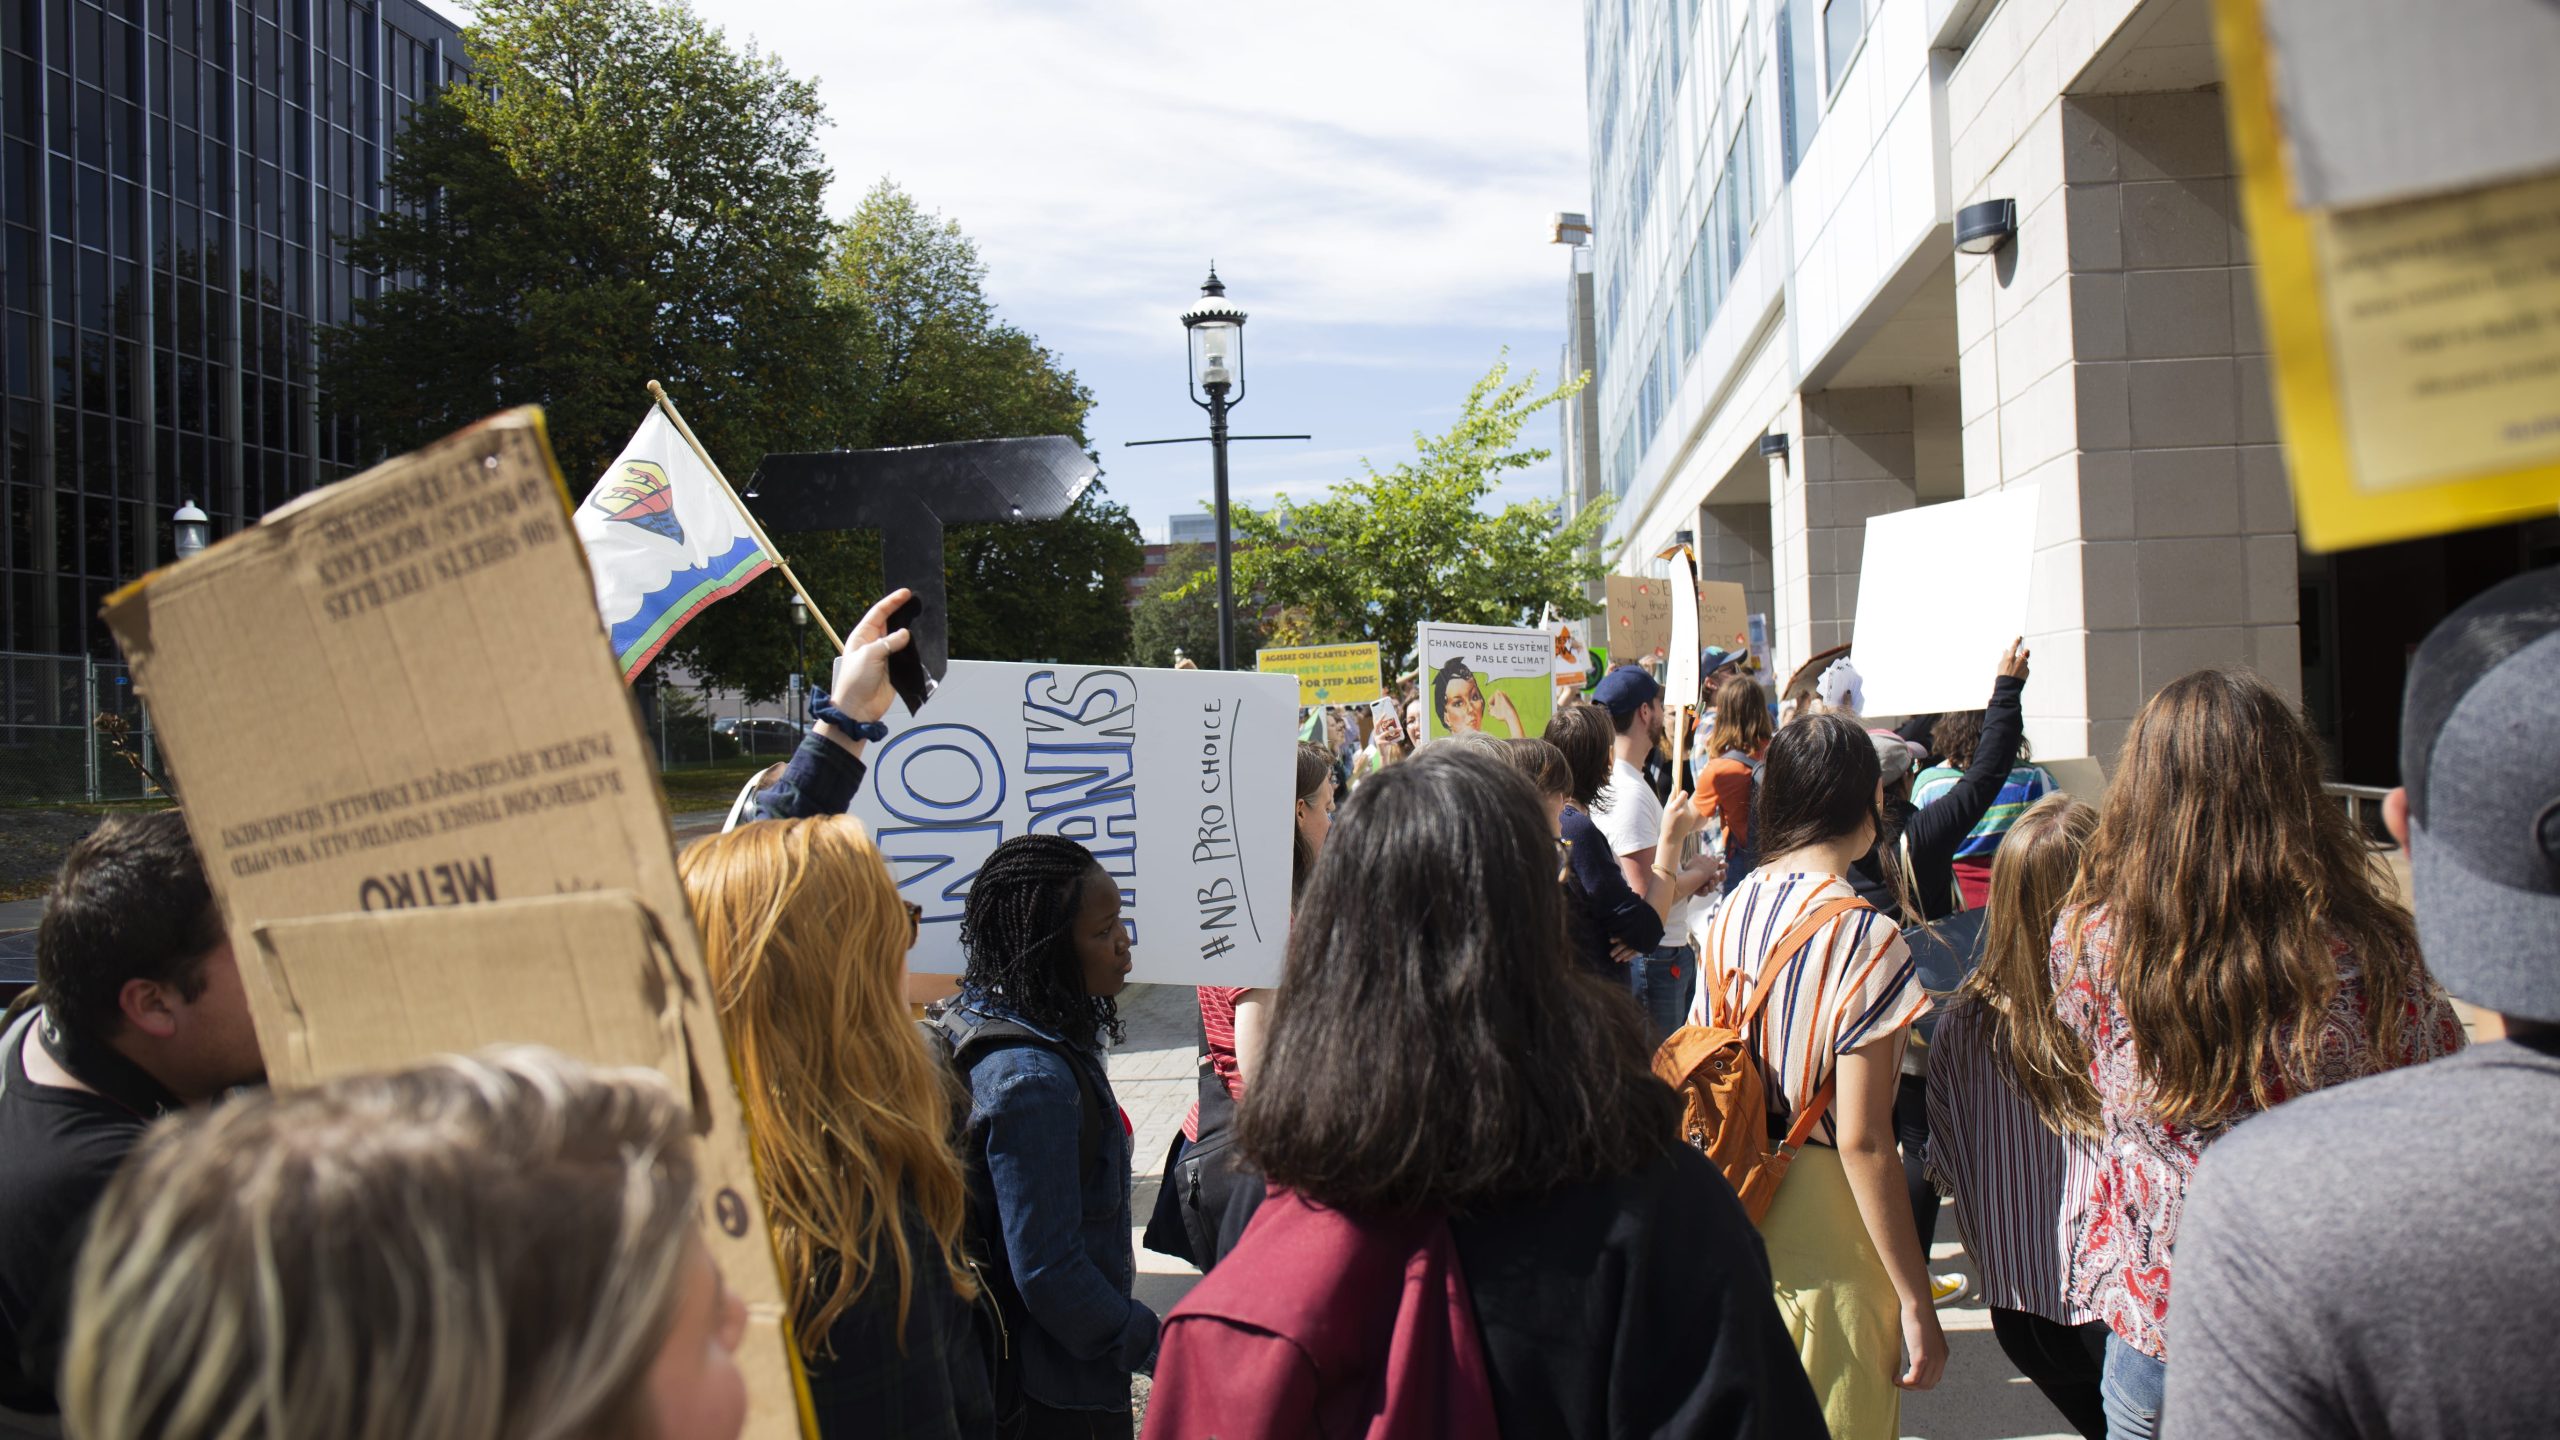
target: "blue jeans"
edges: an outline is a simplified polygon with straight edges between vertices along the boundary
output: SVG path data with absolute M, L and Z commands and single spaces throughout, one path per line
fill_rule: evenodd
M 1663 946 L 1629 964 L 1631 991 L 1647 1022 L 1650 1042 L 1657 1047 L 1675 1030 L 1685 1023 L 1696 985 L 1694 954 L 1691 946 Z
M 2155 1440 L 2165 1392 L 2166 1364 L 2111 1333 L 2106 1338 L 2101 1394 L 2110 1440 Z

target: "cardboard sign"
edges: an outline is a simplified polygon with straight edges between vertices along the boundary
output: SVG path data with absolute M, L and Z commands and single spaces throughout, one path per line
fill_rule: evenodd
M 2026 629 L 2040 488 L 2027 486 L 1875 517 L 1867 523 L 1854 635 L 1855 665 L 1863 681 L 1865 714 L 1899 716 L 1981 708 L 1986 703 L 2002 654 Z M 1968 557 L 1960 568 L 1944 563 L 1949 554 Z
M 1553 638 L 1540 629 L 1427 624 L 1418 627 L 1417 648 L 1421 658 L 1424 740 L 1437 740 L 1463 731 L 1477 731 L 1500 738 L 1541 736 L 1554 705 Z
M 1652 578 L 1611 575 L 1606 580 L 1606 619 L 1612 663 L 1631 661 L 1657 665 L 1667 657 L 1670 639 L 1672 602 L 1666 583 Z
M 1606 615 L 1609 654 L 1616 660 L 1633 660 L 1658 666 L 1667 660 L 1671 651 L 1673 602 L 1669 582 L 1651 577 L 1608 576 Z M 1743 648 L 1747 624 L 1747 600 L 1743 586 L 1736 582 L 1698 581 L 1697 586 L 1698 641 L 1731 649 Z
M 1374 642 L 1343 645 L 1265 648 L 1257 651 L 1257 669 L 1260 673 L 1291 675 L 1299 680 L 1299 706 L 1306 707 L 1329 704 L 1364 704 L 1384 694 L 1380 647 Z
M 960 920 L 971 883 L 996 844 L 1023 833 L 1057 833 L 1084 845 L 1118 881 L 1133 943 L 1133 980 L 1151 983 L 1260 987 L 1277 985 L 1285 954 L 1293 849 L 1297 684 L 1286 675 L 954 661 L 939 688 L 928 720 L 899 725 L 866 755 L 870 772 L 851 809 L 871 832 L 906 898 L 923 906 L 922 933 L 908 960 L 915 973 L 960 973 Z
M 2215 21 L 2233 152 L 2270 351 L 2274 406 L 2305 548 L 2322 552 L 2547 515 L 2560 503 L 2560 186 L 2560 142 L 2537 116 L 2552 104 L 2544 90 L 2497 85 L 2502 73 L 2547 74 L 2557 23 L 2548 5 L 2412 6 L 2390 0 L 2216 0 Z M 2468 87 L 2415 83 L 2413 77 L 2463 75 Z
M 1698 603 L 1698 636 L 1701 646 L 1716 646 L 1731 652 L 1748 648 L 1748 602 L 1743 585 L 1736 582 L 1698 580 L 1696 584 Z
M 105 612 L 150 706 L 213 892 L 228 924 L 273 1084 L 298 1085 L 500 1043 L 544 1043 L 599 1063 L 657 1067 L 695 1110 L 706 1244 L 750 1313 L 739 1359 L 751 1386 L 748 1434 L 766 1440 L 801 1435 L 803 1408 L 785 1328 L 788 1316 L 701 949 L 689 919 L 650 750 L 622 682 L 538 411 L 519 409 L 303 498 L 205 552 L 118 591 Z

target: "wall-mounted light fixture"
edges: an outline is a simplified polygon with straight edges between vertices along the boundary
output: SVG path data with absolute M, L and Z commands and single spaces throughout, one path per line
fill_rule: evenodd
M 2016 205 L 2014 199 L 1998 199 L 1967 206 L 1958 211 L 1954 224 L 1954 244 L 1959 253 L 1978 255 L 1994 253 L 2013 236 L 2017 227 Z
M 1758 444 L 1758 454 L 1767 459 L 1778 459 L 1786 457 L 1789 453 L 1790 445 L 1789 437 L 1783 432 L 1764 433 Z

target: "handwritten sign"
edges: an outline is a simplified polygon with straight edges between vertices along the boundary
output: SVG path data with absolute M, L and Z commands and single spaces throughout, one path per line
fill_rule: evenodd
M 1264 648 L 1256 652 L 1258 672 L 1295 676 L 1299 683 L 1300 707 L 1334 704 L 1365 704 L 1384 694 L 1380 646 L 1373 642 L 1341 645 Z
M 916 973 L 961 972 L 960 919 L 971 884 L 998 843 L 1026 833 L 1058 834 L 1084 845 L 1118 884 L 1133 943 L 1133 978 L 1141 982 L 1254 987 L 1276 985 L 1285 953 L 1291 872 L 1297 686 L 1284 674 L 954 661 L 924 718 L 899 726 L 867 755 L 871 772 L 851 811 L 868 826 L 905 898 L 923 906 L 921 933 L 908 965 Z

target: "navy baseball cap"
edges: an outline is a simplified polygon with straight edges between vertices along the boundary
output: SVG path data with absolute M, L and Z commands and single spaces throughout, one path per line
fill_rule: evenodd
M 1630 715 L 1644 704 L 1659 699 L 1661 688 L 1641 666 L 1630 665 L 1613 671 L 1604 677 L 1592 695 L 1593 702 L 1617 716 Z
M 2411 663 L 2405 691 L 2400 761 L 2409 810 L 2411 866 L 2417 929 L 2428 968 L 2451 994 L 2483 1008 L 2536 1021 L 2560 1022 L 2560 567 L 2512 578 L 2459 608 L 2428 635 Z
M 1701 652 L 1700 671 L 1701 677 L 1712 677 L 1719 669 L 1742 662 L 1748 658 L 1748 651 L 1730 650 L 1715 646 L 1707 646 Z

